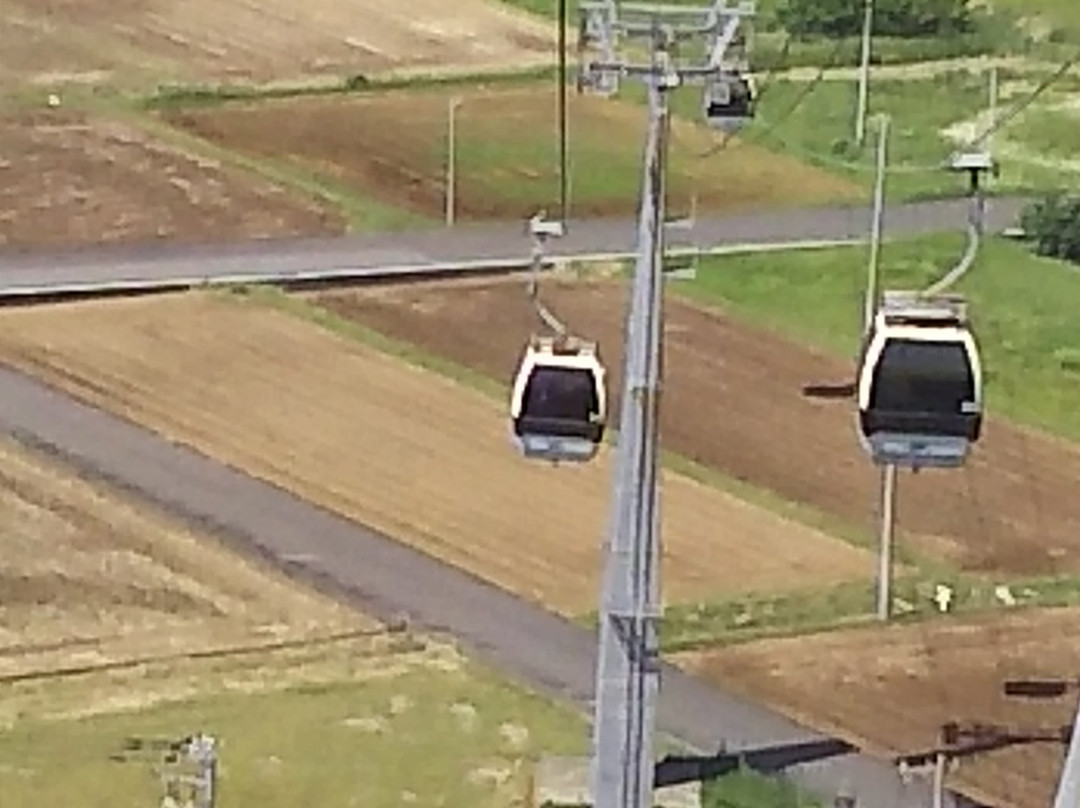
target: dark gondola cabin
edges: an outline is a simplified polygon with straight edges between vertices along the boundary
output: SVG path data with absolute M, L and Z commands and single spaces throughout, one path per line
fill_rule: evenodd
M 882 436 L 890 436 L 898 440 L 954 442 L 967 445 L 979 440 L 982 422 L 982 372 L 977 345 L 961 314 L 954 308 L 925 306 L 879 312 L 866 345 L 858 383 L 859 427 L 864 438 L 871 442 Z
M 514 435 L 525 456 L 553 460 L 583 461 L 591 459 L 596 453 L 603 438 L 606 424 L 606 403 L 605 372 L 592 346 L 580 344 L 558 346 L 552 339 L 533 342 L 527 349 L 514 382 L 511 401 L 511 414 Z
M 756 102 L 754 88 L 749 78 L 737 74 L 722 79 L 717 83 L 706 86 L 704 98 L 704 114 L 707 124 L 726 132 L 737 130 L 754 117 Z

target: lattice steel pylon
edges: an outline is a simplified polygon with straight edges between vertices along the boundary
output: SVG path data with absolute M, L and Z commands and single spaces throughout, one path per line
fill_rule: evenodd
M 163 794 L 159 805 L 163 808 L 213 808 L 216 804 L 216 793 L 218 768 L 217 739 L 209 735 L 201 733 L 180 739 L 160 739 L 128 738 L 121 750 L 110 756 L 114 761 L 121 762 L 143 761 L 151 763 L 152 767 L 161 780 Z
M 662 609 L 660 598 L 660 526 L 658 489 L 658 427 L 663 355 L 663 264 L 665 208 L 665 168 L 669 119 L 668 92 L 687 82 L 714 84 L 742 69 L 744 54 L 732 65 L 724 57 L 735 41 L 740 23 L 754 14 L 753 2 L 731 7 L 720 1 L 704 8 L 603 2 L 581 2 L 583 44 L 599 49 L 599 59 L 584 62 L 581 86 L 608 96 L 618 90 L 620 77 L 642 78 L 649 91 L 649 121 L 638 227 L 638 248 L 625 336 L 625 367 L 611 511 L 600 605 L 600 624 L 593 734 L 592 801 L 594 808 L 650 808 L 653 797 L 654 761 L 653 740 L 659 681 L 658 623 Z M 702 66 L 679 66 L 671 53 L 677 41 L 703 37 L 708 61 Z M 617 43 L 633 37 L 649 39 L 652 57 L 647 64 L 635 65 L 616 59 Z

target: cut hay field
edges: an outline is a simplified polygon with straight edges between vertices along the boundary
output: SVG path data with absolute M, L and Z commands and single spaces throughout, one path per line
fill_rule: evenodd
M 448 108 L 455 93 L 462 101 L 456 112 L 457 216 L 463 220 L 528 218 L 541 207 L 554 208 L 558 201 L 558 163 L 553 90 L 548 86 L 515 86 L 387 91 L 346 97 L 300 98 L 258 103 L 238 103 L 162 111 L 166 122 L 217 145 L 262 158 L 280 159 L 365 192 L 384 203 L 432 216 L 441 216 L 445 204 Z M 673 132 L 668 185 L 672 208 L 685 210 L 695 194 L 702 209 L 736 211 L 864 200 L 860 186 L 761 147 L 737 142 L 717 154 L 712 133 L 695 123 L 676 121 Z M 571 205 L 575 216 L 627 215 L 636 210 L 646 120 L 640 105 L 633 102 L 572 96 Z
M 754 323 L 795 321 L 793 310 L 815 324 L 829 312 L 844 311 L 841 294 L 821 295 L 819 285 L 831 270 L 829 255 L 846 255 L 857 263 L 859 250 L 796 259 L 767 255 L 718 259 L 707 267 L 749 301 L 735 313 L 706 309 L 671 295 L 666 303 L 666 381 L 661 426 L 665 448 L 788 502 L 802 503 L 873 536 L 878 477 L 856 442 L 850 409 L 841 403 L 806 399 L 800 392 L 806 383 L 849 378 L 849 361 L 808 346 L 822 343 L 797 330 L 793 336 Z M 959 472 L 903 473 L 898 509 L 904 547 L 969 572 L 1003 576 L 1073 574 L 1080 570 L 1080 502 L 1071 495 L 1080 476 L 1080 449 L 1070 443 L 993 418 L 970 466 Z M 491 378 L 509 381 L 536 320 L 518 278 L 389 286 L 320 295 L 317 303 L 340 316 Z M 560 316 L 603 345 L 611 390 L 619 390 L 627 285 L 615 280 L 550 280 L 542 293 Z M 784 260 L 790 279 L 805 272 L 791 296 L 783 297 L 781 272 L 771 265 Z M 840 321 L 831 321 L 827 333 L 843 339 Z M 761 301 L 771 320 L 754 310 L 755 293 Z M 697 286 L 708 287 L 705 268 Z
M 512 446 L 501 403 L 440 375 L 402 364 L 376 350 L 261 303 L 217 295 L 192 294 L 151 301 L 121 301 L 8 311 L 0 315 L 0 357 L 74 394 L 266 480 L 568 615 L 585 613 L 594 607 L 600 545 L 607 516 L 610 479 L 607 453 L 588 467 L 554 468 L 523 462 Z M 664 474 L 665 588 L 668 602 L 703 600 L 751 590 L 762 591 L 866 579 L 873 566 L 866 552 L 674 473 Z
M 393 0 L 310 0 L 302 5 L 291 0 L 83 0 L 79 2 L 42 2 L 38 0 L 0 0 L 0 79 L 6 86 L 26 82 L 45 84 L 85 83 L 130 86 L 152 82 L 293 81 L 411 69 L 446 71 L 514 68 L 548 62 L 554 38 L 549 25 L 487 0 L 411 0 L 407 5 Z
M 952 720 L 1030 727 L 1051 727 L 1069 723 L 1075 710 L 1074 695 L 1055 703 L 1004 699 L 999 691 L 1005 678 L 1071 677 L 1080 669 L 1080 647 L 1073 628 L 1079 615 L 1075 608 L 1031 611 L 868 629 L 846 630 L 804 637 L 767 640 L 676 657 L 679 665 L 756 700 L 764 701 L 809 726 L 834 734 L 883 756 L 934 748 L 941 723 Z M 1042 745 L 1000 752 L 963 762 L 948 783 L 984 804 L 1033 808 L 1050 805 L 1063 754 L 1060 746 Z
M 581 754 L 588 736 L 579 714 L 510 684 L 463 658 L 450 644 L 396 632 L 229 551 L 209 537 L 194 533 L 6 438 L 0 442 L 0 801 L 7 808 L 55 805 L 130 808 L 157 803 L 161 790 L 149 759 L 121 764 L 110 759 L 131 737 L 177 739 L 203 730 L 221 740 L 220 792 L 238 803 L 283 808 L 309 803 L 338 808 L 356 805 L 391 808 L 412 802 L 455 808 L 517 804 L 526 792 L 531 761 L 540 753 Z
M 376 625 L 328 599 L 296 587 L 281 576 L 237 557 L 206 537 L 195 534 L 67 471 L 5 439 L 0 445 L 0 527 L 4 538 L 0 558 L 0 679 L 76 665 L 90 665 L 218 648 L 304 638 Z M 7 720 L 7 695 L 0 697 L 0 714 Z
M 91 243 L 167 241 L 208 242 L 240 238 L 341 233 L 345 228 L 344 218 L 332 205 L 291 193 L 286 188 L 155 139 L 131 124 L 95 115 L 61 109 L 0 118 L 0 248 L 22 249 L 71 247 Z
M 1063 639 L 1077 610 L 1027 610 L 1006 614 L 996 608 L 993 614 L 932 619 L 881 629 L 839 630 L 792 639 L 753 641 L 675 657 L 681 666 L 784 710 L 805 724 L 841 735 L 884 755 L 932 746 L 938 724 L 951 719 L 998 720 L 1024 724 L 1067 720 L 1070 703 L 1035 711 L 1001 702 L 993 689 L 1009 675 L 1070 676 L 1078 668 L 1080 645 Z M 671 295 L 666 304 L 667 352 L 663 437 L 666 446 L 745 481 L 871 528 L 876 476 L 860 454 L 846 407 L 804 399 L 799 392 L 806 381 L 847 378 L 848 364 L 823 350 L 808 349 L 810 329 L 799 342 L 723 311 L 706 310 Z M 1080 514 L 1071 492 L 1080 473 L 1080 453 L 1066 442 L 994 419 L 974 462 L 963 473 L 904 475 L 899 502 L 903 544 L 953 567 L 985 575 L 981 588 L 1024 574 L 1075 575 L 1080 555 L 1075 528 Z M 335 314 L 495 379 L 508 379 L 534 320 L 517 279 L 443 282 L 317 294 L 315 301 Z M 981 766 L 965 764 L 956 779 L 972 796 L 990 795 L 989 804 L 1044 806 L 1061 751 L 1043 749 L 996 756 Z M 773 256 L 732 259 L 714 285 L 742 289 L 738 311 L 774 325 L 784 314 L 779 308 L 805 306 L 798 321 L 818 322 L 828 310 L 814 291 L 830 267 L 810 265 L 786 304 L 776 303 L 778 278 L 766 268 Z M 625 283 L 552 279 L 544 285 L 544 297 L 558 313 L 606 346 L 617 346 L 625 308 Z M 604 353 L 617 390 L 621 357 L 609 347 Z M 709 285 L 708 268 L 720 275 L 719 260 L 704 268 L 697 284 Z M 773 306 L 754 309 L 755 293 Z

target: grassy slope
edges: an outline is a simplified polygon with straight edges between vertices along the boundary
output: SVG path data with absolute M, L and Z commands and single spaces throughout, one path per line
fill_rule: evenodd
M 848 355 L 855 350 L 863 251 L 857 248 L 813 253 L 716 259 L 706 264 L 697 282 L 677 284 L 675 288 L 711 302 L 734 300 L 747 316 L 793 332 L 796 336 Z M 873 602 L 872 594 L 863 583 L 777 594 L 722 599 L 668 610 L 662 631 L 663 646 L 670 650 L 698 647 L 717 642 L 740 642 L 760 636 L 822 630 L 865 619 Z M 384 338 L 299 299 L 271 293 L 260 293 L 261 301 L 289 311 L 353 339 L 359 339 L 413 363 L 466 382 L 490 395 L 505 395 L 500 384 L 450 362 Z M 981 610 L 995 606 L 980 576 L 958 576 L 937 561 L 904 557 L 903 561 L 914 569 L 897 582 L 897 597 L 912 604 L 911 617 L 925 617 L 934 582 L 950 581 L 956 590 L 958 610 Z M 1024 581 L 1035 594 L 1030 602 L 1044 605 L 1076 603 L 1080 593 L 1072 581 Z M 833 524 L 824 524 L 777 501 L 767 501 L 751 489 L 732 490 L 738 496 L 853 540 Z M 943 267 L 959 253 L 946 238 L 923 243 L 889 245 L 889 251 L 899 250 L 910 258 L 922 246 L 935 247 Z M 706 482 L 732 491 L 721 476 L 706 472 L 693 475 Z M 667 458 L 682 472 L 678 458 Z M 799 311 L 798 319 L 789 318 L 788 311 Z M 584 622 L 593 623 L 595 615 L 583 617 Z M 1014 248 L 1010 243 L 996 246 Z
M 971 273 L 956 288 L 968 295 L 986 369 L 988 409 L 1010 418 L 1047 429 L 1074 440 L 1080 440 L 1080 374 L 1063 368 L 1080 345 L 1080 327 L 1074 314 L 1080 307 L 1080 274 L 1063 263 L 1034 257 L 1021 245 L 999 240 L 989 240 Z M 856 247 L 810 253 L 726 257 L 705 262 L 696 281 L 676 282 L 677 289 L 700 300 L 724 304 L 795 337 L 843 355 L 855 356 L 859 332 L 866 249 Z M 960 236 L 941 236 L 885 245 L 882 258 L 883 288 L 923 288 L 952 266 L 963 249 Z
M 179 737 L 202 728 L 222 739 L 221 800 L 231 805 L 344 807 L 359 804 L 374 807 L 404 805 L 403 792 L 414 791 L 420 804 L 434 805 L 440 796 L 447 808 L 505 804 L 491 787 L 469 783 L 468 772 L 481 767 L 509 767 L 538 750 L 568 754 L 584 753 L 587 736 L 580 716 L 497 679 L 489 673 L 469 670 L 470 675 L 419 669 L 399 677 L 303 686 L 288 691 L 255 695 L 225 694 L 203 700 L 159 706 L 145 711 L 58 722 L 25 722 L 0 736 L 0 788 L 5 806 L 78 805 L 88 808 L 135 808 L 152 802 L 158 787 L 146 765 L 114 763 L 107 758 L 130 736 Z M 529 729 L 528 747 L 519 752 L 499 734 L 504 721 Z M 475 729 L 467 732 L 448 708 L 457 701 L 476 706 L 478 722 Z M 407 698 L 413 706 L 396 716 L 389 707 L 395 696 Z M 383 724 L 382 732 L 354 724 L 362 719 Z M 515 772 L 516 785 L 521 786 L 521 772 Z
M 140 808 L 157 802 L 162 790 L 148 763 L 110 761 L 128 737 L 179 738 L 202 728 L 221 740 L 218 796 L 223 804 L 284 808 L 308 805 L 323 808 L 395 808 L 410 804 L 459 808 L 489 808 L 517 804 L 527 788 L 528 764 L 540 754 L 586 754 L 588 732 L 582 717 L 487 675 L 455 682 L 448 675 L 428 672 L 398 680 L 320 685 L 255 696 L 236 694 L 160 707 L 142 712 L 104 715 L 81 721 L 29 722 L 0 735 L 0 786 L 5 806 L 77 805 L 81 808 Z M 735 808 L 808 808 L 819 804 L 788 784 L 738 772 L 708 785 L 705 804 Z M 466 723 L 447 708 L 456 703 L 477 708 L 475 729 L 465 730 Z M 516 749 L 504 728 L 529 730 L 526 749 Z M 393 697 L 406 696 L 413 705 L 401 715 L 389 713 Z M 363 722 L 382 715 L 382 730 Z M 503 786 L 491 781 L 506 776 Z
M 1080 33 L 1080 4 L 1072 0 L 995 0 L 994 5 L 1001 10 L 1008 11 L 1027 17 L 1036 17 L 1065 32 L 1071 39 Z
M 893 121 L 889 138 L 887 194 L 894 199 L 962 193 L 964 187 L 960 178 L 940 169 L 956 147 L 941 134 L 945 128 L 977 115 L 987 104 L 987 79 L 983 76 L 957 72 L 930 79 L 908 80 L 876 80 L 871 87 L 869 114 L 887 113 Z M 849 81 L 823 81 L 796 107 L 807 86 L 804 82 L 776 81 L 762 92 L 759 118 L 744 131 L 743 137 L 870 186 L 873 180 L 876 127 L 871 119 L 869 137 L 861 150 L 854 145 L 853 127 L 856 87 Z M 1034 187 L 1059 187 L 1063 180 L 1057 172 L 1005 162 L 993 188 L 996 193 Z M 683 95 L 678 102 L 681 115 L 698 115 L 696 97 Z M 1037 112 L 1018 117 L 1018 124 Z M 938 99 L 928 105 L 927 98 Z

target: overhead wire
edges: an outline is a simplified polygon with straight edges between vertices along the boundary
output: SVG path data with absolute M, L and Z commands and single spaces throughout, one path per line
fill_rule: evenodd
M 961 279 L 972 266 L 979 247 L 981 232 L 981 223 L 974 217 L 978 215 L 974 208 L 969 224 L 968 248 L 958 265 L 937 282 L 929 287 L 924 294 L 937 294 L 949 288 Z M 977 489 L 975 472 L 972 465 L 966 465 L 961 471 L 965 488 L 964 493 L 971 503 L 977 522 L 975 536 L 989 543 L 993 533 L 1006 528 L 1000 520 L 993 520 L 993 530 Z M 928 662 L 938 673 L 939 682 L 938 689 L 941 713 L 946 714 L 946 695 L 949 679 L 944 673 L 945 667 L 941 658 L 943 651 L 937 633 L 932 632 L 924 623 L 922 627 L 923 641 Z M 1045 532 L 1038 527 L 1044 524 L 1045 518 L 1041 499 L 1038 495 L 1038 485 L 1032 485 L 1034 475 L 1027 434 L 1020 429 L 1019 436 L 1026 478 L 1035 495 L 1034 502 L 1036 529 Z M 1003 653 L 1002 632 L 999 625 L 993 625 L 990 632 L 996 639 L 992 644 L 997 646 L 999 651 L 994 660 L 995 675 L 1000 680 L 1003 675 L 1002 667 L 1006 657 Z M 1035 750 L 1024 746 L 1013 751 L 1014 759 L 1034 760 Z M 1010 396 L 1016 391 L 1006 375 L 1004 383 Z M 995 321 L 987 320 L 987 326 L 997 333 Z M 988 719 L 985 714 L 971 718 Z M 1044 86 L 1049 86 L 1050 82 L 1044 82 Z
M 778 74 L 787 68 L 787 61 L 790 55 L 790 50 L 793 40 L 792 35 L 787 35 L 782 46 L 776 62 L 769 68 L 763 81 L 756 94 L 756 102 L 760 103 L 761 98 L 765 96 L 775 80 Z M 698 159 L 704 159 L 724 150 L 734 136 L 734 132 L 725 132 L 718 142 L 702 153 L 697 155 Z
M 844 39 L 837 39 L 834 44 L 825 62 L 820 66 L 812 79 L 806 83 L 786 109 L 775 119 L 769 122 L 763 131 L 755 134 L 757 138 L 764 138 L 769 136 L 791 117 L 811 96 L 818 88 L 824 79 L 827 72 L 836 67 L 844 44 Z
M 980 146 L 1007 124 L 1020 114 L 1067 73 L 1074 66 L 1080 62 L 1080 48 L 1073 55 L 1061 63 L 1053 73 L 1042 81 L 1018 103 L 1012 105 L 1004 115 L 996 116 L 994 121 L 968 145 L 972 147 Z
M 741 139 L 748 141 L 773 139 L 790 151 L 794 151 L 820 164 L 846 170 L 865 171 L 871 168 L 865 164 L 842 159 L 800 147 L 776 135 L 781 127 L 810 98 L 823 82 L 828 71 L 836 67 L 845 40 L 837 38 L 826 60 L 781 114 L 767 123 L 764 129 L 752 132 Z M 1053 73 L 1038 84 L 1032 91 L 1010 106 L 1004 114 L 996 115 L 988 127 L 967 144 L 967 148 L 977 148 L 1026 109 L 1080 61 L 1080 49 L 1075 54 L 1063 61 Z M 925 164 L 890 165 L 887 170 L 889 175 L 910 175 L 940 171 L 951 166 L 947 157 L 939 161 Z M 757 94 L 759 100 L 775 83 L 789 56 L 793 39 L 790 35 L 786 38 L 780 57 L 767 74 L 765 81 Z M 705 159 L 725 150 L 734 138 L 734 133 L 725 133 L 716 144 L 696 157 Z M 966 269 L 957 273 L 962 275 Z
M 995 116 L 988 127 L 967 144 L 967 148 L 977 148 L 1026 109 L 1080 61 L 1080 50 L 1074 56 L 1066 60 L 1028 94 L 1010 107 L 1004 115 Z M 959 263 L 927 289 L 923 294 L 939 294 L 952 287 L 967 274 L 973 266 L 981 245 L 982 227 L 973 214 L 969 218 L 967 230 L 967 245 Z M 931 632 L 926 622 L 920 622 L 928 668 L 938 684 L 939 713 L 946 716 L 949 699 L 948 677 L 939 646 L 938 632 Z M 768 137 L 809 98 L 826 73 L 827 64 L 802 91 L 788 109 L 759 136 Z M 966 494 L 972 503 L 978 522 L 978 534 L 987 536 L 988 524 L 974 482 L 973 471 L 966 467 L 963 471 Z M 892 174 L 921 172 L 949 167 L 948 160 L 933 165 L 893 167 L 888 170 Z M 1028 480 L 1032 478 L 1031 458 L 1025 434 L 1022 438 Z M 731 139 L 730 134 L 717 146 L 705 153 L 702 158 L 725 149 Z M 838 160 L 829 161 L 850 168 L 866 168 L 857 164 Z M 1036 503 L 1037 520 L 1040 524 L 1044 520 L 1041 505 Z M 998 658 L 995 666 L 1001 666 Z
M 1076 55 L 1062 63 L 1055 72 L 1039 83 L 1036 88 L 1018 102 L 1014 103 L 1004 115 L 996 116 L 987 128 L 967 144 L 968 148 L 977 148 L 1026 109 L 1080 61 L 1080 50 Z M 969 217 L 967 232 L 968 238 L 966 248 L 958 263 L 941 278 L 927 289 L 923 294 L 939 294 L 955 285 L 973 266 L 981 245 L 982 229 L 978 222 Z M 810 98 L 836 60 L 841 44 L 839 40 L 830 57 L 784 112 L 757 136 L 763 138 L 773 136 L 780 126 Z M 938 638 L 930 633 L 927 625 L 924 621 L 921 626 L 928 665 L 939 682 L 940 714 L 945 715 L 950 693 L 944 692 L 948 678 L 945 665 L 941 659 Z M 978 533 L 986 536 L 988 527 L 984 511 L 974 484 L 973 471 L 966 467 L 963 471 L 966 494 L 972 503 L 978 522 Z M 887 173 L 894 174 L 919 173 L 938 170 L 949 166 L 949 162 L 945 160 L 931 165 L 890 167 Z M 706 158 L 725 149 L 733 139 L 730 133 L 724 136 L 719 143 L 699 156 Z M 782 60 L 778 61 L 766 78 L 766 82 L 758 94 L 758 100 L 772 86 Z M 829 158 L 828 161 L 846 168 L 865 169 L 863 165 Z M 1024 435 L 1024 456 L 1030 482 L 1032 474 L 1030 456 Z M 1036 504 L 1038 521 L 1042 521 L 1041 507 Z M 784 61 L 790 45 L 790 37 L 784 48 Z
M 1080 49 L 1060 64 L 1053 73 L 1046 77 L 1032 90 L 1010 106 L 1003 114 L 995 115 L 993 121 L 981 132 L 964 145 L 968 148 L 978 148 L 1019 115 L 1062 78 L 1072 68 L 1080 62 Z M 869 169 L 867 165 L 803 148 L 789 141 L 775 136 L 775 130 L 779 127 L 774 125 L 761 135 L 772 137 L 789 151 L 793 151 L 824 165 L 850 170 L 865 171 Z M 948 168 L 950 164 L 948 156 L 937 162 L 919 165 L 891 165 L 887 172 L 892 175 L 904 175 L 933 172 Z
M 542 238 L 534 235 L 535 241 L 532 254 L 531 272 L 527 288 L 527 294 L 537 315 L 543 324 L 553 331 L 558 339 L 564 340 L 569 337 L 569 331 L 567 327 L 545 304 L 539 296 L 539 281 L 544 255 Z
M 777 120 L 768 125 L 766 133 L 778 126 L 799 108 L 821 83 L 827 71 L 833 68 L 839 56 L 843 41 L 837 39 L 824 65 L 819 66 L 816 74 L 806 85 L 793 102 Z M 787 69 L 787 64 L 794 39 L 789 33 L 785 38 L 776 62 L 770 68 L 756 94 L 755 104 L 759 104 L 776 82 L 780 73 Z M 719 141 L 703 152 L 696 155 L 697 160 L 703 161 L 725 150 L 735 137 L 736 132 L 725 132 Z M 700 183 L 700 171 L 696 176 Z M 697 196 L 696 189 L 693 195 Z

